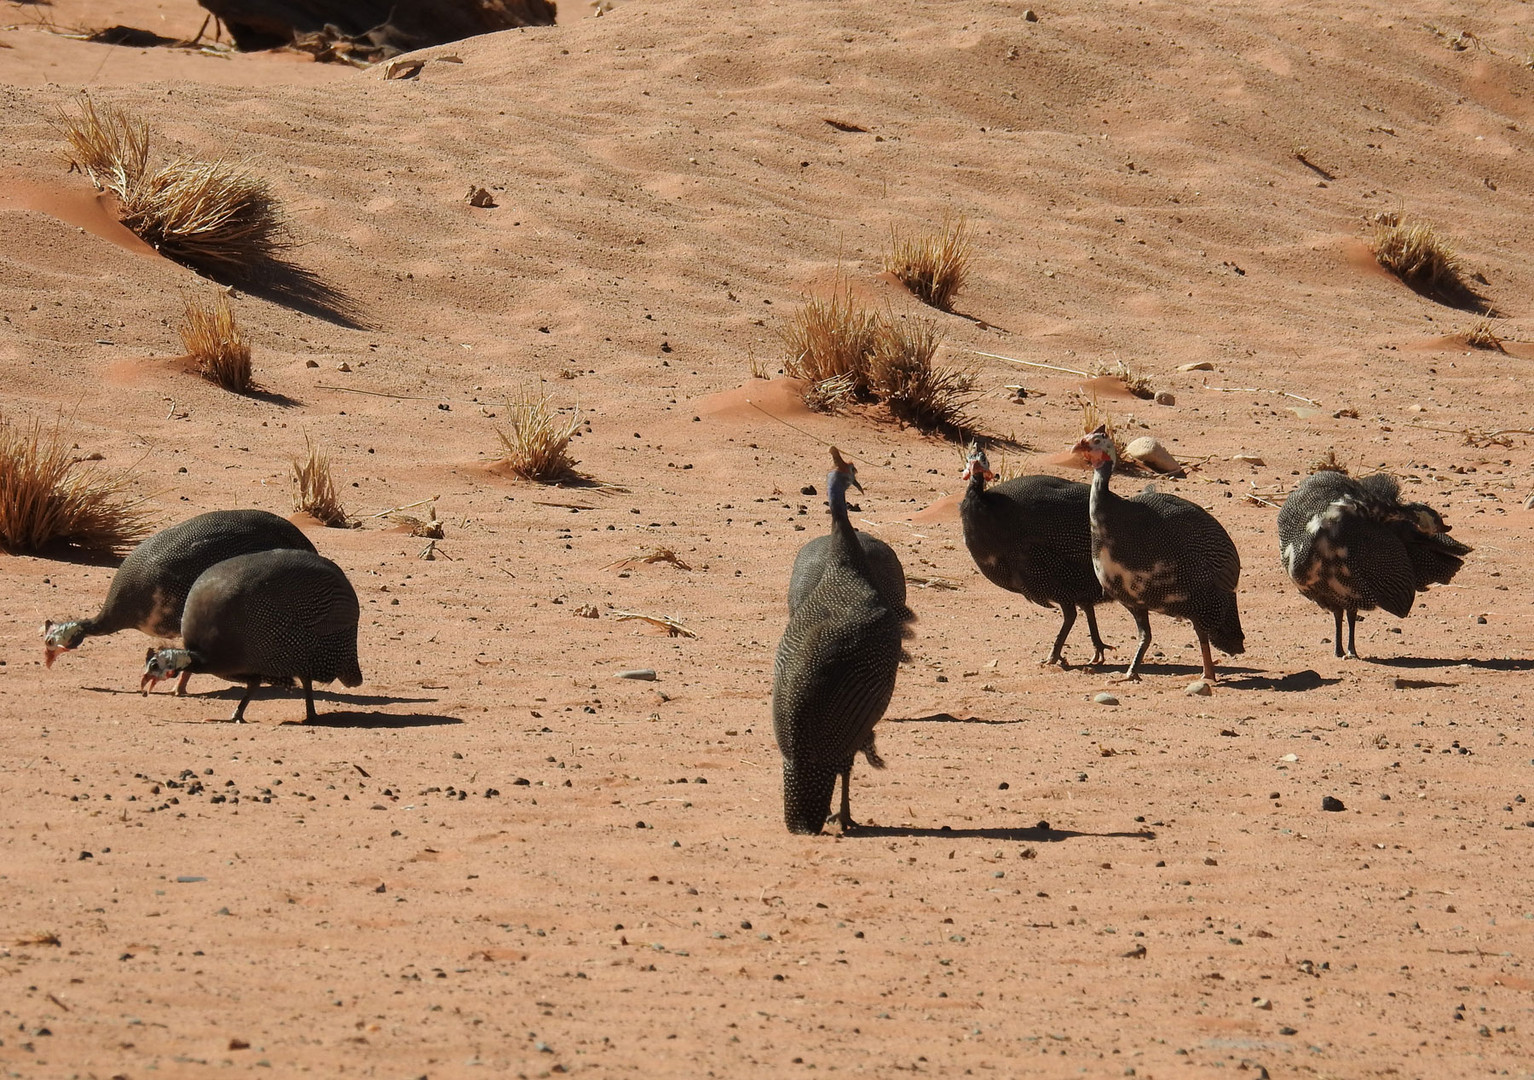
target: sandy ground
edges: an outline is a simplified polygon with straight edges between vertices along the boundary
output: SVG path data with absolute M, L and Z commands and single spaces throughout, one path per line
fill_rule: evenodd
M 227 505 L 290 511 L 289 464 L 308 438 L 329 449 L 359 530 L 311 530 L 361 594 L 363 687 L 323 694 L 315 727 L 291 694 L 258 697 L 244 726 L 223 725 L 233 694 L 206 676 L 186 699 L 136 694 L 144 637 L 99 638 L 44 670 L 38 625 L 95 611 L 112 568 L 18 556 L 0 560 L 0 1068 L 16 1077 L 750 1075 L 1528 1077 L 1534 1072 L 1533 738 L 1528 725 L 1533 454 L 1527 429 L 1534 227 L 1529 21 L 1522 5 L 1323 3 L 1042 5 L 962 0 L 935 4 L 622 1 L 604 16 L 567 2 L 561 24 L 437 48 L 411 81 L 296 59 L 96 46 L 44 30 L 123 23 L 191 37 L 202 12 L 172 0 L 0 7 L 0 372 L 7 418 L 66 416 L 83 451 L 127 469 L 163 524 Z M 780 329 L 805 294 L 842 276 L 873 304 L 920 313 L 879 271 L 892 228 L 929 229 L 956 213 L 976 226 L 973 280 L 941 327 L 945 358 L 980 372 L 982 428 L 1022 443 L 1009 467 L 1045 471 L 1081 430 L 1081 378 L 978 353 L 1079 370 L 1124 361 L 1177 403 L 1102 400 L 1126 434 L 1153 433 L 1198 470 L 1161 486 L 1210 506 L 1240 545 L 1247 647 L 1210 698 L 1185 696 L 1198 656 L 1190 628 L 1163 618 L 1142 684 L 1113 684 L 1134 640 L 1124 611 L 1099 611 L 1115 663 L 1100 671 L 1040 669 L 1059 618 L 980 579 L 958 533 L 958 449 L 868 414 L 812 415 L 782 379 Z M 827 441 L 861 462 L 857 523 L 893 544 L 913 578 L 957 587 L 912 588 L 918 629 L 879 740 L 890 769 L 854 772 L 858 836 L 798 838 L 784 832 L 767 701 L 793 551 L 821 529 Z M 271 181 L 294 219 L 299 263 L 334 291 L 330 303 L 236 293 L 266 397 L 235 398 L 181 370 L 175 328 L 186 292 L 212 288 L 127 235 L 68 165 L 53 121 L 82 88 L 149 121 L 160 154 L 238 158 Z M 1295 593 L 1278 566 L 1272 506 L 1330 449 L 1357 470 L 1390 469 L 1477 550 L 1453 585 L 1427 593 L 1409 620 L 1367 616 L 1356 662 L 1332 658 L 1329 617 Z M 1474 315 L 1418 297 L 1374 266 L 1367 246 L 1379 211 L 1425 216 L 1454 243 L 1492 306 L 1506 353 L 1464 347 Z M 576 451 L 597 487 L 542 489 L 493 471 L 507 398 L 534 385 L 587 420 Z M 434 496 L 448 529 L 437 558 L 374 514 Z M 619 611 L 673 616 L 698 636 L 675 637 Z M 494 192 L 498 208 L 467 206 L 471 185 Z M 665 547 L 691 567 L 635 561 Z

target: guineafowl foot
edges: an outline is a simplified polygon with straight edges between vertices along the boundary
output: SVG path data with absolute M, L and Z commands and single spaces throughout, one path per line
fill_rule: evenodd
M 1121 675 L 1112 677 L 1110 681 L 1117 683 L 1130 682 L 1137 683 L 1142 681 L 1142 678 L 1138 672 L 1128 671 Z
M 191 672 L 188 670 L 182 672 L 175 688 L 175 696 L 182 697 L 186 696 L 186 686 L 190 676 Z

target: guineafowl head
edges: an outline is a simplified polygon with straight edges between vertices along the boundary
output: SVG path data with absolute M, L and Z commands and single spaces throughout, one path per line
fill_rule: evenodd
M 1451 532 L 1452 528 L 1434 508 L 1420 503 L 1403 504 L 1401 509 L 1420 532 L 1427 535 L 1438 535 Z
M 966 465 L 961 475 L 961 479 L 969 481 L 978 470 L 983 480 L 990 482 L 995 479 L 995 474 L 989 465 L 988 458 L 978 441 L 972 441 L 968 446 Z
M 151 648 L 146 651 L 146 666 L 141 681 L 141 693 L 147 693 L 159 682 L 176 677 L 189 668 L 194 659 L 188 650 L 171 648 L 157 649 Z
M 857 478 L 857 471 L 855 465 L 844 459 L 837 448 L 833 446 L 831 452 L 833 467 L 827 478 L 828 496 L 833 494 L 842 495 L 849 484 L 854 487 L 861 493 L 863 490 Z
M 45 666 L 49 668 L 60 653 L 70 651 L 78 647 L 86 635 L 86 627 L 83 622 L 76 620 L 56 624 L 50 620 L 44 623 L 43 632 L 45 648 Z
M 1111 463 L 1116 461 L 1112 439 L 1107 433 L 1105 425 L 1099 425 L 1095 430 L 1082 437 L 1073 447 L 1073 451 L 1084 455 L 1095 469 L 1106 463 Z

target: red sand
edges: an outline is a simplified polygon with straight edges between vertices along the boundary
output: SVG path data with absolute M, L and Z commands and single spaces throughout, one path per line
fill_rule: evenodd
M 69 416 L 82 451 L 128 468 L 164 524 L 219 506 L 290 510 L 288 472 L 309 438 L 329 450 L 359 530 L 311 530 L 362 596 L 362 688 L 321 695 L 322 724 L 305 728 L 297 696 L 262 695 L 241 727 L 222 725 L 232 692 L 203 677 L 190 698 L 136 695 L 144 637 L 96 639 L 44 671 L 39 625 L 95 611 L 111 568 L 22 557 L 1 558 L 0 677 L 0 1065 L 22 1077 L 741 1075 L 1255 1076 L 1442 1077 L 1531 1074 L 1534 906 L 1526 886 L 1534 754 L 1525 708 L 1530 656 L 1529 437 L 1468 441 L 1463 433 L 1526 428 L 1534 218 L 1527 24 L 1520 7 L 1254 4 L 1234 7 L 1089 3 L 1056 9 L 970 0 L 935 5 L 622 2 L 602 17 L 571 1 L 559 26 L 461 42 L 410 81 L 283 56 L 218 56 L 88 45 L 37 28 L 126 24 L 192 37 L 203 14 L 173 0 L 12 5 L 0 39 L 0 361 L 7 418 Z M 989 586 L 971 566 L 952 505 L 959 449 L 865 415 L 817 416 L 749 370 L 781 366 L 780 330 L 807 288 L 847 280 L 873 304 L 919 313 L 881 274 L 891 229 L 933 228 L 954 213 L 975 224 L 975 261 L 956 316 L 937 315 L 947 361 L 977 366 L 982 427 L 1027 445 L 1008 466 L 1044 470 L 1081 432 L 1080 378 L 975 353 L 1085 370 L 1123 360 L 1177 404 L 1101 399 L 1125 437 L 1152 432 L 1196 471 L 1160 486 L 1211 506 L 1240 545 L 1247 646 L 1209 699 L 1183 695 L 1198 661 L 1191 629 L 1162 618 L 1143 684 L 1113 685 L 1114 671 L 1039 669 L 1059 616 Z M 894 544 L 913 579 L 917 632 L 879 741 L 890 770 L 853 774 L 859 837 L 792 838 L 783 830 L 767 699 L 793 551 L 825 525 L 820 496 L 831 442 L 860 461 L 859 524 Z M 172 363 L 185 291 L 212 289 L 181 266 L 125 250 L 66 158 L 53 121 L 81 88 L 148 121 L 161 154 L 238 159 L 270 180 L 294 219 L 298 263 L 355 301 L 357 329 L 237 291 L 266 399 L 231 397 Z M 1356 662 L 1332 658 L 1329 617 L 1294 592 L 1277 562 L 1273 502 L 1332 448 L 1356 470 L 1391 469 L 1477 550 L 1452 586 L 1430 591 L 1408 621 L 1369 615 Z M 1506 354 L 1463 347 L 1473 316 L 1417 296 L 1375 267 L 1367 252 L 1377 211 L 1414 213 L 1438 225 L 1497 311 Z M 491 473 L 507 398 L 534 384 L 590 422 L 574 447 L 596 487 L 546 489 Z M 379 512 L 434 496 L 447 532 L 433 561 Z M 1120 666 L 1134 644 L 1130 619 L 1105 606 L 1102 629 Z M 673 616 L 698 637 L 674 637 L 620 612 Z M 692 567 L 629 561 L 664 547 Z M 498 208 L 465 204 L 484 185 Z

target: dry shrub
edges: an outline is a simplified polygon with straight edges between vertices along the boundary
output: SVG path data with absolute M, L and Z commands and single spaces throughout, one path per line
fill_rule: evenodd
M 184 319 L 178 330 L 184 346 L 203 377 L 234 393 L 249 393 L 253 388 L 250 345 L 244 340 L 234 319 L 232 307 L 226 294 L 220 291 L 210 301 L 187 296 Z
M 1330 471 L 1348 475 L 1349 470 L 1346 466 L 1337 456 L 1334 448 L 1329 448 L 1327 452 L 1310 463 L 1309 472 L 1313 474 L 1324 471 Z
M 582 425 L 578 407 L 570 418 L 561 417 L 546 395 L 527 390 L 516 400 L 509 403 L 511 432 L 496 429 L 503 445 L 503 463 L 520 477 L 539 483 L 554 483 L 579 478 L 574 466 L 579 463 L 570 455 L 569 444 Z
M 341 502 L 332 474 L 328 455 L 311 444 L 306 438 L 307 458 L 302 461 L 294 459 L 292 463 L 293 493 L 294 510 L 306 513 L 327 527 L 345 528 L 349 526 L 348 516 Z
M 966 440 L 973 432 L 974 422 L 964 410 L 977 394 L 973 371 L 932 364 L 940 338 L 935 324 L 929 319 L 884 317 L 877 321 L 867 379 L 872 393 L 886 404 L 893 416 L 924 431 L 935 431 Z
M 1473 348 L 1501 352 L 1505 352 L 1502 340 L 1495 330 L 1492 320 L 1488 317 L 1481 317 L 1464 333 L 1464 340 L 1467 345 Z
M 905 237 L 892 226 L 890 252 L 883 261 L 885 270 L 893 274 L 922 302 L 945 312 L 951 311 L 954 299 L 965 283 L 973 248 L 972 232 L 967 219 L 963 215 L 945 220 L 940 232 Z
M 1410 287 L 1426 293 L 1452 293 L 1468 291 L 1457 255 L 1429 224 L 1410 222 L 1397 218 L 1377 226 L 1374 252 L 1378 262 Z
M 35 553 L 57 545 L 96 551 L 116 552 L 138 541 L 152 529 L 148 516 L 139 509 L 143 500 L 126 494 L 134 475 L 129 471 L 108 472 L 86 467 L 59 420 L 49 430 L 37 419 L 19 424 L 0 417 L 0 547 L 10 553 Z
M 789 376 L 815 382 L 849 376 L 858 397 L 866 394 L 868 360 L 873 348 L 877 317 L 860 306 L 845 286 L 840 286 L 828 299 L 812 298 L 795 312 L 787 328 L 779 332 L 791 352 L 784 368 Z
M 832 413 L 858 399 L 857 382 L 851 373 L 827 378 L 811 384 L 804 392 L 803 399 L 807 407 L 816 412 Z
M 271 261 L 292 243 L 281 210 L 266 181 L 251 174 L 244 166 L 225 162 L 174 161 L 154 171 L 149 167 L 149 135 L 147 125 L 112 106 L 97 107 L 87 95 L 81 95 L 78 116 L 64 116 L 61 122 L 73 161 L 98 187 L 116 194 L 122 223 L 166 256 L 226 281 L 248 277 L 253 266 Z

